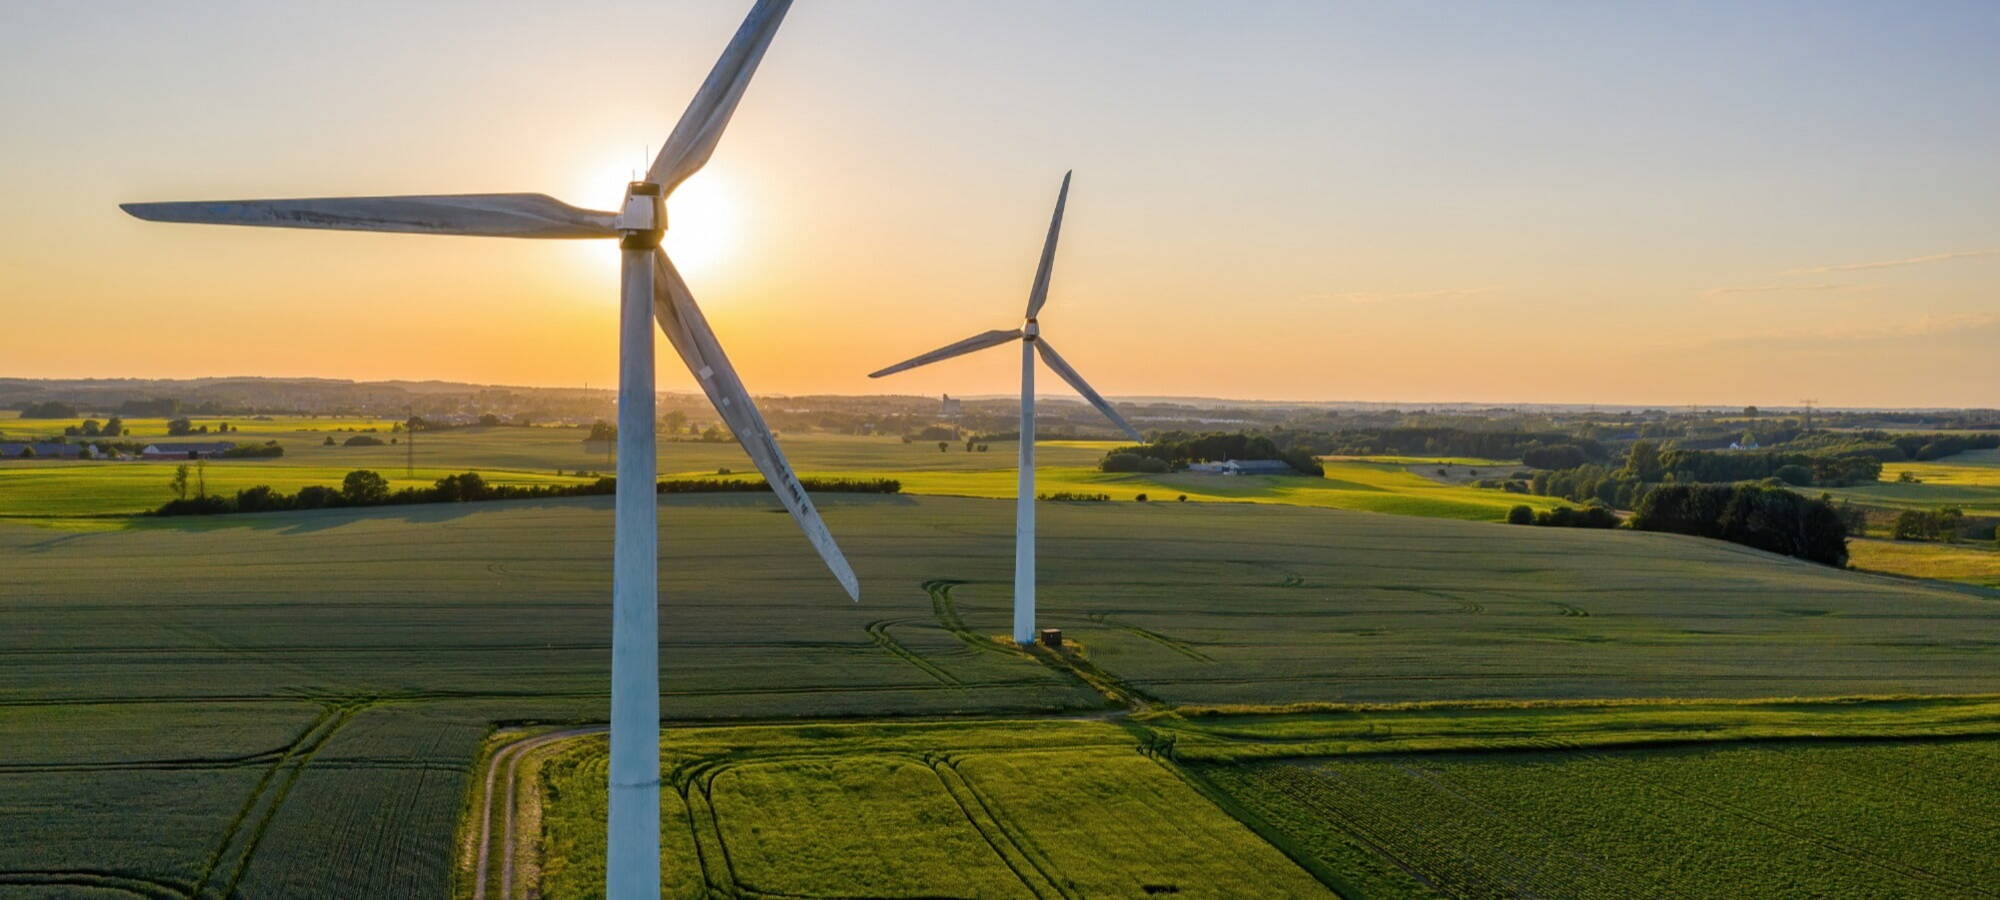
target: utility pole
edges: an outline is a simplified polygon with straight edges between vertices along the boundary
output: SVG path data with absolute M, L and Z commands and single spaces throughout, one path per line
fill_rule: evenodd
M 414 438 L 416 418 L 412 406 L 406 407 L 405 437 L 406 453 L 406 478 L 413 479 L 414 459 Z
M 1811 399 L 1800 400 L 1804 408 L 1803 431 L 1809 434 L 1812 430 L 1812 421 L 1813 407 L 1818 401 Z

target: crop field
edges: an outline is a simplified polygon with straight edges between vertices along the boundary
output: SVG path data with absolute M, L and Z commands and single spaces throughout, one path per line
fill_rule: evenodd
M 358 895 L 443 894 L 471 766 L 493 722 L 602 722 L 608 658 L 609 497 L 232 516 L 122 531 L 70 532 L 0 522 L 0 834 L 36 834 L 37 840 L 0 845 L 0 883 L 126 887 L 149 896 L 309 894 L 316 879 L 338 878 Z M 1041 511 L 1045 624 L 1062 628 L 1101 682 L 1156 706 L 1546 698 L 1736 697 L 1995 693 L 2000 683 L 1989 656 L 2000 639 L 2000 604 L 1964 594 L 1780 559 L 1726 544 L 1653 534 L 1524 528 L 1275 505 L 1049 502 Z M 663 673 L 670 720 L 1102 714 L 1111 704 L 1078 674 L 994 643 L 1007 629 L 1013 504 L 970 498 L 826 495 L 820 506 L 863 580 L 863 602 L 847 603 L 769 497 L 687 494 L 663 499 Z M 765 768 L 779 786 L 738 778 L 716 781 L 724 799 L 764 790 L 805 792 L 809 771 Z M 966 763 L 959 776 L 1011 797 L 1003 761 Z M 770 884 L 781 864 L 745 862 Z M 122 827 L 132 821 L 171 823 L 163 832 Z M 1189 751 L 1203 739 L 1176 725 Z
M 446 474 L 475 470 L 495 483 L 530 484 L 574 482 L 612 471 L 614 464 L 601 452 L 587 452 L 579 429 L 544 427 L 472 427 L 418 433 L 415 452 L 399 444 L 370 447 L 342 447 L 348 429 L 382 426 L 377 438 L 390 439 L 385 423 L 316 419 L 240 423 L 243 433 L 182 439 L 227 439 L 244 443 L 277 440 L 287 451 L 280 459 L 212 460 L 205 471 L 210 491 L 225 493 L 260 484 L 288 491 L 311 484 L 334 485 L 351 469 L 380 471 L 395 487 L 427 485 Z M 1414 464 L 1436 464 L 1437 460 L 1392 457 L 1329 459 L 1325 477 L 1102 473 L 1095 463 L 1119 441 L 1039 441 L 1038 490 L 1109 495 L 1114 501 L 1132 501 L 1142 494 L 1154 501 L 1256 502 L 1498 522 L 1514 504 L 1549 509 L 1562 501 L 1469 486 L 1463 478 L 1438 480 Z M 900 438 L 805 434 L 785 437 L 787 453 L 802 476 L 897 479 L 908 493 L 1010 499 L 1016 492 L 1016 443 L 993 442 L 986 451 L 966 451 L 960 442 L 941 452 L 933 442 L 904 443 Z M 127 515 L 152 510 L 169 499 L 170 462 L 0 461 L 0 517 L 38 519 Z M 723 471 L 751 478 L 755 470 L 735 444 L 664 440 L 659 447 L 662 477 L 712 477 Z M 1448 458 L 1462 477 L 1470 466 L 1507 467 L 1503 462 Z
M 1109 722 L 1047 720 L 1035 722 L 978 722 L 669 729 L 663 740 L 663 894 L 672 897 L 775 894 L 826 896 L 1197 896 L 1332 896 L 1315 879 L 1184 782 L 1171 766 L 1139 753 L 1130 732 Z M 601 737 L 581 739 L 542 770 L 550 798 L 546 821 L 544 897 L 584 897 L 602 889 L 605 744 Z
M 1598 751 L 1380 755 L 1239 765 L 1204 765 L 1198 771 L 1316 864 L 1336 873 L 1342 892 L 1366 896 L 1820 896 L 1921 897 L 1986 895 L 2000 879 L 2000 801 L 1991 787 L 2000 776 L 2000 739 L 1969 738 L 1907 743 L 1758 743 Z
M 1934 509 L 1947 506 L 1957 506 L 1969 515 L 2000 516 L 2000 458 L 1995 451 L 1974 451 L 1955 455 L 1939 461 L 1886 463 L 1880 483 L 1824 489 L 1838 499 L 1847 499 L 1854 503 L 1898 509 Z M 1919 479 L 1919 483 L 1904 483 L 1897 480 L 1906 472 Z
M 1858 569 L 1885 572 L 1912 577 L 1960 582 L 2000 590 L 2000 552 L 1989 542 L 1948 544 L 1933 542 L 1898 541 L 1879 539 L 1849 539 L 1850 564 Z

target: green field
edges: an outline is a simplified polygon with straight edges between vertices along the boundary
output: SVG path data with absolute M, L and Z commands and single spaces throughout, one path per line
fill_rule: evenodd
M 1936 461 L 1886 463 L 1879 483 L 1825 489 L 1837 499 L 1847 499 L 1854 503 L 1898 509 L 1935 509 L 1948 506 L 1960 507 L 1968 516 L 2000 516 L 2000 451 L 1971 451 Z M 1897 480 L 1906 472 L 1919 479 L 1919 483 L 1902 483 Z
M 0 833 L 35 835 L 35 841 L 0 842 L 0 883 L 123 887 L 159 895 L 311 895 L 335 879 L 355 896 L 444 894 L 473 762 L 495 722 L 602 722 L 608 654 L 609 497 L 234 516 L 121 531 L 72 532 L 0 523 L 0 780 Z M 1523 699 L 1977 694 L 1999 691 L 2000 606 L 1980 597 L 1785 560 L 1727 544 L 1654 534 L 1522 528 L 1280 505 L 1052 502 L 1042 509 L 1043 622 L 1064 629 L 1102 681 L 1153 707 Z M 848 604 L 771 499 L 756 495 L 681 495 L 663 499 L 664 699 L 669 719 L 1102 715 L 1111 704 L 1076 672 L 995 644 L 1007 627 L 1013 504 L 968 498 L 828 495 L 819 502 L 865 585 L 861 604 Z M 770 783 L 722 780 L 723 798 L 805 791 L 817 769 L 779 769 Z M 1191 755 L 1212 718 L 1147 724 Z M 1058 810 L 1039 809 L 1020 828 L 1069 829 Z M 962 769 L 1010 792 L 999 762 Z M 1991 714 L 1957 712 L 1977 729 Z
M 1915 743 L 1731 744 L 1606 752 L 1563 751 L 1369 756 L 1231 766 L 1201 766 L 1199 771 L 1317 864 L 1339 874 L 1339 887 L 1357 896 L 1620 896 L 1771 897 L 1806 896 L 1926 897 L 1986 895 L 2000 879 L 2000 802 L 1991 789 L 2000 770 L 2000 742 L 1989 738 Z
M 1990 542 L 1949 544 L 1933 542 L 1898 541 L 1879 539 L 1849 539 L 1850 564 L 1858 569 L 1893 573 L 1903 576 L 1961 582 L 2000 590 L 2000 553 Z
M 1138 896 L 1165 893 L 1202 897 L 1250 895 L 1331 896 L 1314 878 L 1181 780 L 1173 766 L 1136 752 L 1132 735 L 1115 724 L 1083 721 L 975 722 L 672 729 L 663 740 L 663 893 L 670 897 L 777 894 L 824 896 Z M 580 740 L 543 770 L 551 800 L 546 820 L 545 897 L 588 897 L 602 890 L 605 744 L 601 737 Z
M 1038 491 L 1104 493 L 1119 502 L 1145 495 L 1152 501 L 1260 502 L 1498 522 L 1514 504 L 1548 509 L 1562 501 L 1441 482 L 1415 473 L 1399 462 L 1328 461 L 1326 477 L 1107 474 L 1096 470 L 1096 462 L 1115 442 L 1053 441 L 1038 443 Z M 288 452 L 281 459 L 213 460 L 205 470 L 211 492 L 228 493 L 261 483 L 290 492 L 309 484 L 337 485 L 346 472 L 362 467 L 383 473 L 397 487 L 429 484 L 444 474 L 474 470 L 496 483 L 533 484 L 578 481 L 578 471 L 605 473 L 614 468 L 601 453 L 586 453 L 579 430 L 565 428 L 476 427 L 419 433 L 412 474 L 406 477 L 406 447 L 325 447 L 318 431 L 271 431 Z M 802 475 L 809 477 L 898 479 L 908 493 L 1010 499 L 1016 493 L 1016 444 L 991 443 L 986 452 L 966 452 L 960 443 L 941 453 L 934 443 L 903 443 L 899 438 L 799 435 L 785 438 L 788 455 Z M 153 509 L 170 499 L 171 462 L 0 461 L 0 517 L 35 518 L 130 515 Z M 741 475 L 755 472 L 736 444 L 669 441 L 661 444 L 660 474 L 672 477 L 712 476 L 724 468 Z M 320 420 L 274 423 L 283 427 L 314 427 Z M 239 442 L 264 439 L 247 429 Z

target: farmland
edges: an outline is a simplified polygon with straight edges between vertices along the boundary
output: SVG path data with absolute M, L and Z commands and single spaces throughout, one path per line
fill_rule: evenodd
M 473 427 L 418 433 L 415 451 L 399 444 L 347 447 L 338 443 L 352 434 L 321 429 L 361 427 L 310 419 L 244 423 L 242 432 L 217 437 L 243 443 L 277 439 L 287 452 L 282 458 L 218 460 L 204 468 L 209 490 L 224 494 L 261 483 L 288 492 L 309 484 L 337 484 L 349 470 L 364 468 L 380 472 L 396 487 L 427 485 L 444 475 L 473 469 L 495 484 L 573 483 L 613 468 L 603 454 L 587 452 L 577 428 Z M 1416 474 L 1402 461 L 1332 460 L 1324 478 L 1277 476 L 1150 475 L 1098 472 L 1096 462 L 1116 442 L 1046 441 L 1038 444 L 1040 491 L 1104 494 L 1119 502 L 1137 499 L 1270 503 L 1498 522 L 1517 503 L 1545 509 L 1561 501 L 1443 482 Z M 910 493 L 1010 499 L 1015 491 L 1015 443 L 993 441 L 984 452 L 967 452 L 960 443 L 941 453 L 934 443 L 906 443 L 898 439 L 811 434 L 786 437 L 787 453 L 805 477 L 894 478 Z M 154 509 L 171 497 L 166 486 L 173 466 L 156 462 L 8 461 L 0 462 L 0 517 L 39 519 L 128 515 Z M 755 471 L 735 444 L 668 440 L 659 446 L 662 477 L 711 477 L 725 469 L 745 476 Z
M 609 497 L 228 516 L 121 531 L 76 532 L 0 522 L 0 604 L 10 625 L 0 639 L 0 833 L 36 833 L 37 843 L 0 845 L 0 880 L 46 884 L 114 883 L 157 896 L 297 894 L 336 876 L 360 894 L 435 895 L 445 892 L 472 765 L 494 723 L 602 722 L 606 698 Z M 1478 700 L 1980 694 L 2000 691 L 1989 656 L 2000 635 L 2000 606 L 1980 597 L 1779 559 L 1727 544 L 1654 534 L 1522 528 L 1280 505 L 1207 503 L 1050 503 L 1043 506 L 1043 608 L 1109 685 L 1154 709 Z M 1075 673 L 994 643 L 1007 628 L 1012 504 L 975 498 L 829 495 L 819 502 L 865 585 L 861 604 L 846 603 L 771 499 L 753 494 L 663 497 L 663 692 L 672 725 L 747 719 L 1103 715 L 1112 705 Z M 1148 719 L 1144 727 L 1197 763 L 1208 731 L 1279 726 L 1317 755 L 1343 732 L 1322 733 L 1317 706 L 1294 715 Z M 748 769 L 714 784 L 721 798 L 809 796 L 821 769 Z M 1863 725 L 1896 736 L 1924 727 L 1992 728 L 1992 712 L 1925 710 L 1919 722 L 1787 724 L 1835 735 Z M 1115 777 L 1138 777 L 1137 735 L 1111 758 L 1097 737 L 1049 752 L 1080 753 Z M 920 773 L 876 767 L 883 736 L 826 777 L 901 779 Z M 1008 755 L 961 769 L 1006 794 Z M 1069 829 L 1059 810 L 1036 807 L 1021 828 Z M 173 823 L 162 836 L 113 827 L 131 819 Z M 951 754 L 957 738 L 928 737 L 907 746 Z M 1745 715 L 1726 707 L 1678 714 L 1698 719 Z
M 1808 743 L 1732 744 L 1624 750 L 1362 756 L 1199 769 L 1317 863 L 1339 873 L 1339 887 L 1360 896 L 1637 896 L 1970 896 L 1986 893 L 2000 878 L 2000 800 L 1990 790 L 2000 766 L 2000 742 L 1989 738 L 1905 743 Z
M 1131 735 L 1115 724 L 1088 721 L 972 722 L 893 725 L 826 725 L 669 729 L 662 744 L 665 774 L 663 894 L 672 897 L 710 897 L 709 891 L 857 896 L 1134 896 L 1157 893 L 1218 896 L 1274 891 L 1284 896 L 1331 896 L 1316 880 L 1240 823 L 1207 802 L 1166 764 L 1135 752 Z M 604 742 L 593 738 L 579 740 L 544 769 L 551 797 L 545 869 L 549 897 L 591 896 L 602 879 Z

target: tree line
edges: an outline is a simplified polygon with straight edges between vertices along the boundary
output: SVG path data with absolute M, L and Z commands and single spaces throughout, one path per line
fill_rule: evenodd
M 582 484 L 518 485 L 492 484 L 475 472 L 444 476 L 430 486 L 392 489 L 386 478 L 372 470 L 356 470 L 347 474 L 339 486 L 310 485 L 288 495 L 265 484 L 239 490 L 232 496 L 209 494 L 201 486 L 189 497 L 187 465 L 176 472 L 175 488 L 179 496 L 156 509 L 153 514 L 163 516 L 226 514 L 316 509 L 608 495 L 616 493 L 616 478 L 604 477 Z M 656 493 L 741 493 L 770 491 L 769 483 L 761 479 L 678 479 L 658 481 Z M 840 479 L 802 478 L 801 483 L 810 492 L 900 494 L 900 482 L 893 479 Z
M 1282 447 L 1271 437 L 1259 434 L 1212 432 L 1196 434 L 1175 431 L 1159 434 L 1151 442 L 1110 451 L 1100 462 L 1100 470 L 1107 472 L 1168 472 L 1186 468 L 1190 463 L 1235 460 L 1275 459 L 1283 461 L 1300 474 L 1320 476 L 1325 472 L 1311 451 L 1302 447 Z

